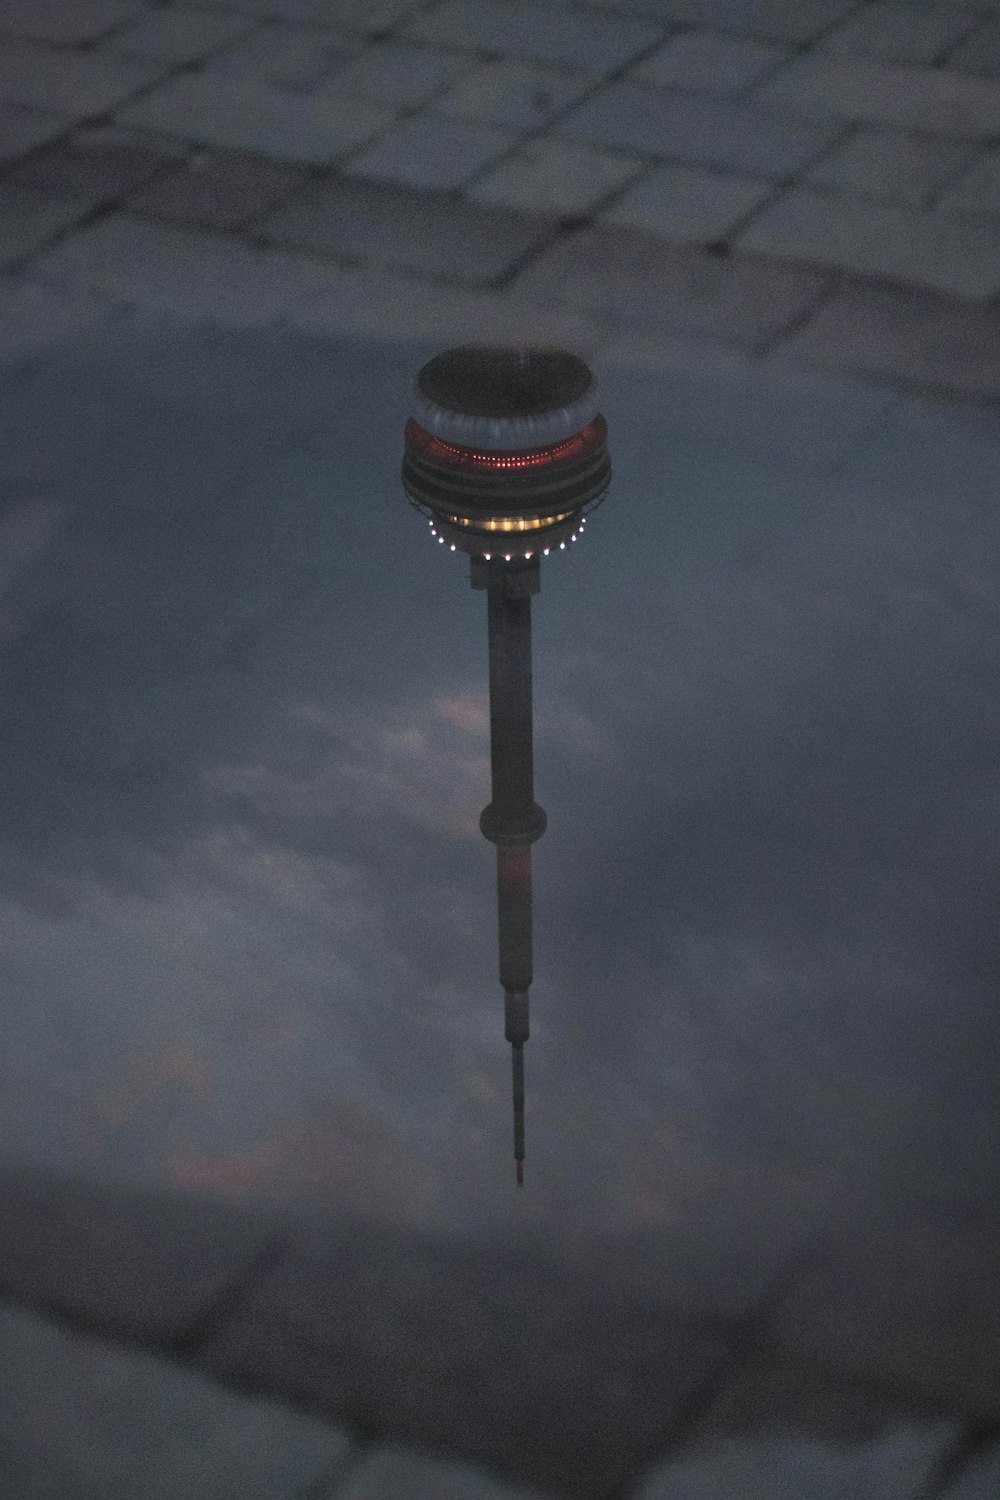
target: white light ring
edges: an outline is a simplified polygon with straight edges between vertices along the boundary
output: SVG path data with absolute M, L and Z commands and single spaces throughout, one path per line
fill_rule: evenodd
M 534 416 L 510 418 L 484 417 L 450 411 L 431 402 L 423 395 L 415 381 L 412 387 L 410 416 L 423 429 L 444 441 L 469 448 L 524 451 L 545 447 L 571 437 L 591 423 L 600 411 L 601 395 L 597 378 L 593 376 L 589 388 L 578 401 Z

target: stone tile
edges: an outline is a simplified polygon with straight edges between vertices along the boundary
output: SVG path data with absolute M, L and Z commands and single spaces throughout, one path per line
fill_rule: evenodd
M 105 1329 L 151 1340 L 173 1340 L 191 1329 L 230 1287 L 248 1274 L 267 1244 L 267 1231 L 226 1207 L 190 1196 L 111 1188 L 82 1178 L 46 1177 L 24 1168 L 6 1167 L 0 1170 L 0 1281 L 4 1295 L 68 1312 Z
M 1000 1448 L 996 1448 L 985 1457 L 970 1464 L 941 1494 L 940 1500 L 993 1500 L 1000 1491 Z
M 702 30 L 692 30 L 671 38 L 659 49 L 632 67 L 628 73 L 629 80 L 653 86 L 687 88 L 710 91 L 739 92 L 762 80 L 780 64 L 795 55 L 793 48 Z
M 769 342 L 808 308 L 828 283 L 826 275 L 772 265 L 741 257 L 719 258 L 641 231 L 598 223 L 594 228 L 563 236 L 522 270 L 510 289 L 511 298 L 549 299 L 561 306 L 606 315 L 616 329 L 644 323 L 649 331 L 717 338 L 736 347 L 755 349 Z
M 878 276 L 959 296 L 986 299 L 1000 291 L 1000 261 L 997 256 L 996 226 L 981 221 L 952 218 L 905 206 L 807 187 L 795 188 L 762 211 L 734 240 L 737 249 L 818 265 L 841 266 L 863 275 Z
M 6 41 L 0 51 L 0 101 L 42 109 L 75 120 L 104 113 L 163 75 L 166 65 L 148 62 L 128 61 L 98 54 L 58 50 L 32 42 Z
M 876 1213 L 829 1233 L 825 1245 L 799 1279 L 776 1314 L 775 1330 L 780 1344 L 790 1351 L 816 1356 L 849 1372 L 896 1382 L 973 1416 L 996 1420 L 1000 1413 L 1000 1281 L 995 1242 L 985 1233 L 947 1231 L 934 1224 L 898 1221 Z
M 793 6 L 786 0 L 656 0 L 655 13 L 661 20 L 715 28 L 722 32 L 774 41 L 800 43 L 811 41 L 854 7 L 856 0 L 797 0 Z M 651 0 L 616 0 L 615 9 L 624 12 L 651 13 Z
M 723 1367 L 727 1352 L 723 1341 L 696 1333 L 654 1303 L 624 1294 L 605 1277 L 574 1278 L 540 1257 L 513 1250 L 432 1241 L 420 1235 L 346 1223 L 328 1230 L 302 1227 L 288 1256 L 199 1351 L 199 1365 L 223 1379 L 251 1380 L 384 1440 L 449 1452 L 490 1469 L 506 1483 L 553 1487 L 592 1500 L 626 1479 L 638 1460 L 669 1440 L 684 1401 Z
M 344 27 L 359 33 L 380 32 L 391 26 L 413 8 L 413 0 L 238 0 L 239 11 L 264 18 L 302 25 L 320 25 Z
M 473 51 L 490 48 L 505 57 L 569 67 L 583 67 L 606 71 L 617 68 L 663 36 L 663 26 L 647 18 L 637 19 L 585 9 L 573 10 L 570 25 L 565 8 L 521 0 L 509 0 L 501 7 L 489 0 L 448 0 L 402 25 L 400 35 Z
M 98 322 L 106 315 L 106 306 L 98 299 L 85 293 L 58 293 L 18 278 L 0 278 L 0 364 L 8 366 L 39 353 L 55 344 L 64 343 Z
M 815 154 L 838 138 L 844 128 L 839 122 L 807 122 L 757 102 L 720 94 L 685 93 L 642 87 L 624 79 L 612 83 L 568 112 L 557 124 L 559 135 L 583 137 L 607 146 L 654 154 L 686 164 L 701 165 L 767 178 L 780 178 L 799 172 Z
M 278 242 L 352 259 L 394 266 L 473 286 L 485 286 L 552 233 L 550 222 L 383 183 L 337 178 L 309 184 L 284 205 L 261 221 L 258 228 Z
M 310 90 L 336 66 L 354 56 L 361 45 L 361 39 L 345 29 L 283 28 L 262 28 L 205 60 L 201 72 L 207 78 L 251 85 L 266 84 L 297 90 Z
M 91 41 L 132 16 L 143 14 L 147 8 L 146 0 L 73 0 L 72 5 L 65 0 L 0 0 L 0 34 L 38 41 L 69 45 Z
M 269 161 L 263 158 L 219 150 L 201 150 L 195 152 L 186 162 L 129 195 L 123 205 L 127 212 L 222 230 L 240 227 L 269 210 L 304 185 L 309 169 L 303 166 Z
M 527 132 L 537 129 L 593 86 L 595 73 L 585 69 L 556 69 L 535 65 L 498 61 L 475 66 L 433 103 L 434 112 L 476 120 L 517 131 Z
M 465 339 L 472 327 L 480 338 L 519 342 L 534 338 L 592 353 L 601 345 L 605 331 L 599 319 L 538 304 L 511 304 L 502 293 L 473 291 L 405 278 L 394 272 L 350 268 L 343 271 L 320 294 L 301 303 L 286 314 L 286 320 L 308 329 L 402 341 L 425 339 L 446 343 Z
M 645 163 L 640 159 L 590 146 L 578 145 L 542 138 L 528 143 L 465 189 L 465 196 L 475 202 L 503 205 L 541 214 L 566 215 L 586 213 L 611 191 L 622 186 L 645 170 Z
M 907 289 L 849 283 L 838 290 L 781 348 L 781 353 L 799 356 L 826 367 L 839 367 L 967 397 L 995 399 L 1000 396 L 1000 310 Z
M 66 120 L 56 115 L 15 105 L 0 104 L 0 163 L 10 162 L 61 135 L 69 128 Z
M 330 272 L 322 262 L 248 246 L 202 232 L 142 222 L 125 214 L 116 214 L 66 239 L 52 251 L 41 256 L 31 265 L 31 279 L 59 287 L 88 290 L 120 304 L 165 310 L 184 318 L 207 319 L 229 326 L 252 326 L 269 322 L 307 295 L 314 295 L 326 285 Z
M 453 80 L 469 72 L 471 62 L 467 56 L 441 53 L 429 49 L 394 43 L 373 43 L 356 53 L 350 60 L 340 63 L 316 86 L 315 93 L 341 93 L 354 97 L 366 98 L 396 109 L 413 107 L 423 103 Z
M 219 46 L 252 32 L 256 24 L 248 18 L 217 12 L 178 8 L 144 14 L 116 32 L 100 48 L 103 53 L 160 60 L 180 64 L 202 58 Z
M 860 127 L 857 132 L 838 144 L 805 171 L 804 181 L 821 186 L 849 189 L 898 202 L 919 205 L 974 157 L 976 148 L 972 145 L 873 127 Z
M 819 41 L 818 52 L 870 58 L 892 63 L 933 64 L 975 27 L 979 14 L 972 6 L 957 4 L 944 8 L 930 10 L 889 0 L 876 0 L 861 11 L 857 11 Z
M 392 1444 L 379 1448 L 354 1468 L 343 1485 L 316 1500 L 545 1500 L 539 1492 L 504 1484 L 483 1470 L 464 1463 Z
M 732 227 L 775 192 L 774 184 L 763 180 L 721 174 L 693 168 L 662 166 L 654 169 L 602 212 L 602 219 L 611 223 L 636 226 L 673 239 L 700 243 L 725 239 Z
M 936 200 L 935 209 L 940 212 L 1000 216 L 1000 150 L 995 150 L 983 155 Z
M 508 151 L 515 144 L 516 136 L 481 125 L 423 113 L 400 121 L 371 146 L 348 157 L 341 168 L 345 175 L 399 184 L 419 189 L 442 191 L 458 187 L 489 162 Z
M 54 198 L 33 189 L 0 182 L 0 267 L 5 267 L 24 256 L 37 250 L 55 235 L 85 215 L 95 205 L 91 197 Z
M 948 68 L 934 70 L 816 54 L 798 58 L 758 90 L 760 98 L 812 117 L 851 119 L 959 138 L 1000 135 L 1000 81 L 976 77 Z
M 140 1495 L 156 1500 L 298 1500 L 321 1483 L 332 1487 L 351 1468 L 352 1446 L 347 1433 L 270 1401 L 243 1397 L 174 1364 L 76 1335 L 18 1308 L 0 1308 L 0 1448 L 3 1454 L 4 1492 L 12 1500 L 30 1496 L 32 1500 L 123 1500 Z
M 82 196 L 95 204 L 119 197 L 169 169 L 188 148 L 178 142 L 106 126 L 81 127 L 72 134 L 15 166 L 7 180 L 57 196 Z
M 985 77 L 1000 78 L 1000 20 L 984 18 L 981 23 L 948 57 L 948 68 Z
M 264 86 L 250 86 L 206 77 L 184 76 L 172 80 L 123 111 L 120 118 L 125 125 L 154 129 L 207 145 L 262 154 L 279 160 L 326 163 L 372 138 L 391 123 L 392 116 L 389 110 L 369 102 L 331 97 L 314 98 Z

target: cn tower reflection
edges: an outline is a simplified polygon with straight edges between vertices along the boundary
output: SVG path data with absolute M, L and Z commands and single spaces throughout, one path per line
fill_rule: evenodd
M 505 1037 L 512 1045 L 515 1162 L 518 1185 L 524 1185 L 524 1045 L 529 1035 L 528 999 L 533 975 L 531 845 L 546 830 L 546 812 L 534 801 L 531 657 L 531 597 L 540 590 L 540 558 L 566 549 L 581 536 L 588 515 L 604 498 L 612 476 L 597 382 L 586 364 L 572 353 L 541 346 L 465 345 L 438 354 L 421 369 L 412 387 L 411 410 L 404 434 L 403 488 L 427 521 L 436 543 L 470 555 L 471 586 L 487 593 L 488 621 L 492 799 L 479 818 L 482 832 L 496 847 L 500 981 L 505 993 Z

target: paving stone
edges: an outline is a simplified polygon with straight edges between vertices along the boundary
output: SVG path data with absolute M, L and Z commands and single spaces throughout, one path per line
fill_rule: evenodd
M 7 41 L 0 50 L 0 100 L 48 111 L 75 120 L 103 113 L 163 75 L 167 66 L 161 63 L 129 61 L 99 54 L 57 50 L 33 42 Z
M 355 1467 L 343 1483 L 316 1500 L 544 1500 L 539 1492 L 508 1485 L 472 1465 L 392 1444 L 378 1449 Z
M 935 210 L 944 213 L 961 213 L 1000 216 L 1000 150 L 993 150 L 979 157 L 962 176 L 945 190 L 936 201 Z
M 146 0 L 73 0 L 72 5 L 65 0 L 0 0 L 0 34 L 65 45 L 86 42 L 98 37 L 129 17 L 141 14 L 147 9 Z
M 0 162 L 10 162 L 51 140 L 65 133 L 68 127 L 66 120 L 54 114 L 0 103 Z
M 80 127 L 70 135 L 12 167 L 7 180 L 57 196 L 82 196 L 95 203 L 117 198 L 168 169 L 189 149 L 186 145 L 168 139 L 107 126 Z
M 775 192 L 774 184 L 763 180 L 722 174 L 696 168 L 661 166 L 652 170 L 602 212 L 602 219 L 612 223 L 637 226 L 672 239 L 695 242 L 724 240 L 731 228 Z
M 960 296 L 986 300 L 1000 290 L 1000 263 L 997 256 L 996 226 L 979 221 L 953 218 L 906 206 L 800 186 L 766 207 L 735 237 L 735 248 L 815 264 L 845 267 L 862 275 L 879 276 Z
M 506 1482 L 570 1491 L 584 1500 L 596 1500 L 672 1438 L 681 1405 L 722 1369 L 728 1353 L 722 1340 L 696 1333 L 654 1303 L 625 1294 L 605 1277 L 574 1278 L 545 1259 L 512 1249 L 434 1241 L 416 1234 L 346 1223 L 293 1230 L 293 1248 L 198 1352 L 199 1365 L 222 1378 L 248 1380 L 358 1427 L 377 1441 L 421 1444 L 487 1467 Z
M 171 1363 L 79 1336 L 20 1309 L 0 1310 L 0 1444 L 4 1494 L 12 1500 L 123 1500 L 140 1495 L 159 1500 L 297 1500 L 320 1484 L 331 1489 L 350 1470 L 352 1445 L 347 1433 L 270 1401 L 240 1396 Z
M 631 81 L 654 86 L 689 88 L 701 90 L 738 92 L 762 80 L 780 64 L 795 55 L 792 48 L 708 31 L 692 30 L 671 38 L 661 47 L 631 68 L 628 75 Z
M 209 11 L 177 8 L 143 15 L 117 31 L 104 42 L 101 52 L 161 60 L 173 63 L 186 63 L 205 56 L 217 47 L 253 31 L 256 24 L 248 18 Z
M 86 293 L 58 293 L 18 279 L 5 277 L 0 280 L 0 364 L 8 366 L 35 355 L 55 344 L 63 343 L 100 321 L 106 314 L 106 304 Z
M 586 213 L 612 190 L 621 187 L 646 169 L 641 159 L 591 146 L 577 145 L 542 138 L 528 143 L 465 189 L 465 196 L 476 202 L 505 205 L 541 214 L 566 215 Z
M 590 229 L 562 237 L 522 270 L 509 290 L 512 298 L 552 300 L 556 305 L 608 315 L 617 328 L 643 324 L 650 331 L 718 338 L 737 347 L 755 349 L 771 340 L 802 314 L 827 285 L 827 277 L 815 272 L 776 266 L 741 257 L 719 258 L 642 231 L 599 223 Z
M 802 357 L 824 366 L 844 368 L 969 397 L 996 399 L 1000 394 L 1000 310 L 905 288 L 893 288 L 850 283 L 837 290 L 781 348 L 781 353 Z
M 333 178 L 309 184 L 286 203 L 259 222 L 258 229 L 278 242 L 348 258 L 413 270 L 473 286 L 484 286 L 507 270 L 533 246 L 542 243 L 552 233 L 551 221 L 468 203 L 439 194 L 428 194 L 390 184 L 346 178 Z
M 1000 135 L 1000 81 L 976 77 L 946 67 L 935 70 L 817 54 L 800 57 L 759 88 L 760 98 L 817 118 L 847 118 L 958 138 Z
M 786 0 L 656 0 L 655 14 L 663 20 L 714 28 L 723 32 L 769 40 L 801 43 L 811 41 L 854 7 L 856 0 L 797 0 L 793 6 Z M 649 14 L 652 0 L 616 0 L 615 10 Z
M 849 1371 L 898 1382 L 977 1417 L 995 1420 L 1000 1414 L 1000 1278 L 995 1241 L 986 1232 L 949 1232 L 932 1223 L 898 1220 L 875 1213 L 830 1232 L 826 1244 L 802 1274 L 775 1316 L 775 1332 L 786 1349 L 819 1357 Z
M 431 114 L 420 114 L 398 122 L 371 146 L 346 158 L 341 167 L 345 175 L 401 184 L 420 189 L 442 191 L 458 187 L 485 165 L 508 151 L 516 142 L 517 136 L 487 126 Z
M 836 144 L 804 173 L 805 182 L 828 187 L 845 188 L 899 202 L 919 205 L 974 158 L 977 150 L 973 145 L 874 127 L 861 127 L 841 143 Z
M 173 1340 L 192 1328 L 228 1289 L 248 1275 L 267 1244 L 269 1230 L 259 1222 L 252 1223 L 230 1208 L 191 1196 L 109 1187 L 83 1178 L 48 1177 L 25 1168 L 5 1167 L 0 1171 L 0 1279 L 5 1296 L 69 1312 L 106 1330 L 153 1340 Z
M 0 266 L 4 266 L 38 249 L 59 232 L 84 216 L 94 205 L 93 197 L 56 198 L 16 184 L 0 183 Z
M 122 206 L 130 213 L 197 225 L 211 229 L 231 229 L 242 226 L 289 197 L 306 181 L 309 169 L 305 166 L 269 161 L 263 158 L 239 153 L 205 149 L 197 151 L 184 163 L 129 195 Z
M 473 328 L 479 338 L 518 342 L 534 338 L 592 353 L 600 346 L 606 333 L 599 319 L 538 304 L 511 304 L 502 294 L 445 287 L 401 277 L 396 273 L 353 268 L 344 270 L 323 292 L 291 309 L 285 319 L 308 329 L 397 340 L 463 341 Z
M 330 69 L 354 56 L 361 44 L 360 38 L 345 29 L 282 27 L 278 28 L 261 28 L 204 61 L 202 72 L 205 77 L 249 84 L 269 84 L 291 89 L 309 90 L 329 73 Z
M 1000 77 L 1000 19 L 983 19 L 978 27 L 949 55 L 948 68 L 986 77 Z
M 647 18 L 638 20 L 620 14 L 608 15 L 585 9 L 574 9 L 570 25 L 565 8 L 522 0 L 509 0 L 501 7 L 489 0 L 448 0 L 402 25 L 400 35 L 473 51 L 486 47 L 508 57 L 569 67 L 587 67 L 608 71 L 619 67 L 663 36 L 664 27 Z
M 1000 1449 L 994 1449 L 991 1453 L 968 1466 L 941 1494 L 940 1500 L 993 1500 L 1000 1491 Z
M 947 8 L 929 10 L 888 0 L 877 0 L 848 17 L 832 31 L 822 37 L 818 44 L 818 52 L 873 58 L 892 63 L 933 64 L 976 26 L 980 13 L 971 6 L 956 4 Z
M 350 60 L 337 65 L 329 75 L 316 85 L 315 93 L 339 92 L 347 95 L 370 99 L 395 109 L 419 106 L 453 80 L 470 72 L 470 61 L 467 56 L 446 54 L 429 49 L 395 43 L 372 44 L 357 53 Z
M 184 318 L 203 318 L 234 326 L 251 326 L 270 321 L 297 301 L 322 289 L 331 273 L 322 262 L 242 245 L 226 238 L 193 230 L 146 223 L 125 214 L 115 214 L 68 238 L 52 250 L 38 257 L 31 266 L 32 279 L 59 287 L 82 288 L 127 305 L 168 310 Z
M 845 129 L 839 122 L 805 122 L 774 108 L 735 96 L 676 92 L 639 86 L 627 80 L 615 81 L 576 106 L 559 120 L 556 130 L 562 136 L 581 136 L 612 147 L 655 154 L 681 163 L 706 166 L 768 178 L 779 178 L 799 172 L 818 151 L 834 142 Z
M 331 25 L 342 26 L 360 33 L 382 31 L 392 26 L 413 7 L 413 0 L 238 0 L 239 10 L 246 14 L 303 25 Z M 227 0 L 228 8 L 236 8 L 232 0 Z
M 190 75 L 175 78 L 123 111 L 119 119 L 126 125 L 151 128 L 208 145 L 262 154 L 280 160 L 326 163 L 376 135 L 391 123 L 392 112 L 371 102 L 333 97 L 314 98 L 271 87 L 246 85 Z
M 481 121 L 520 132 L 536 130 L 594 85 L 595 72 L 583 69 L 556 69 L 535 65 L 496 61 L 475 66 L 433 102 L 433 112 Z

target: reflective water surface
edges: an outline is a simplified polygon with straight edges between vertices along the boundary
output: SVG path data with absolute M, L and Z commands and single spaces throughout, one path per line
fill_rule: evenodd
M 490 790 L 485 597 L 406 503 L 398 480 L 409 381 L 437 347 L 339 344 L 286 330 L 241 335 L 121 315 L 102 332 L 1 377 L 0 620 L 3 707 L 1 1151 L 11 1158 L 205 1190 L 239 1202 L 366 1213 L 443 1232 L 578 1245 L 611 1233 L 677 1229 L 701 1247 L 795 1231 L 866 1195 L 971 1220 L 992 1214 L 998 1140 L 998 531 L 998 419 L 814 377 L 693 380 L 591 360 L 603 387 L 614 475 L 610 496 L 568 553 L 545 560 L 533 612 L 535 790 L 549 823 L 534 851 L 534 976 L 526 1070 L 526 1187 L 514 1186 L 509 1057 L 497 971 L 495 859 L 477 824 Z

